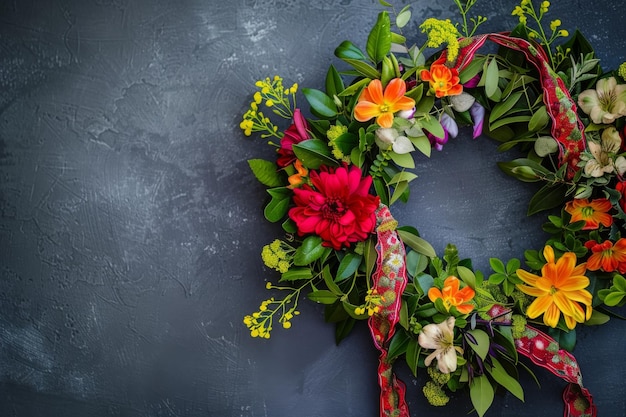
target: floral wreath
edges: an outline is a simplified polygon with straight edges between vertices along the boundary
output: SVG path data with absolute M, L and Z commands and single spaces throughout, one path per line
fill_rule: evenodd
M 269 338 L 275 323 L 290 329 L 302 296 L 325 305 L 325 320 L 336 324 L 336 341 L 344 339 L 358 320 L 367 320 L 375 346 L 379 349 L 380 416 L 409 416 L 404 384 L 393 375 L 394 360 L 403 358 L 414 375 L 425 367 L 429 377 L 422 390 L 430 404 L 443 407 L 449 400 L 447 392 L 467 387 L 475 412 L 482 417 L 493 402 L 495 390 L 502 387 L 523 401 L 524 394 L 518 378 L 523 356 L 568 382 L 564 392 L 565 416 L 596 416 L 596 408 L 572 353 L 577 324 L 600 325 L 619 315 L 611 308 L 626 305 L 626 184 L 625 171 L 626 62 L 616 71 L 603 72 L 591 46 L 578 30 L 570 36 L 559 20 L 545 21 L 551 3 L 522 0 L 512 13 L 520 22 L 510 33 L 475 34 L 486 17 L 468 17 L 475 0 L 453 0 L 460 12 L 460 24 L 428 17 L 419 27 L 427 38 L 422 47 L 408 46 L 402 31 L 412 16 L 408 5 L 399 11 L 382 0 L 383 9 L 368 36 L 365 51 L 345 40 L 334 51 L 346 69 L 329 66 L 324 89 L 302 88 L 313 118 L 306 119 L 296 104 L 297 84 L 285 88 L 279 76 L 258 81 L 252 102 L 240 125 L 246 136 L 258 131 L 277 151 L 277 160 L 251 159 L 249 165 L 270 196 L 263 215 L 271 222 L 280 222 L 286 234 L 263 247 L 261 255 L 266 266 L 281 273 L 277 284 L 266 282 L 267 289 L 281 291 L 282 297 L 270 297 L 243 320 L 252 337 Z M 487 276 L 472 267 L 471 260 L 461 259 L 455 246 L 449 244 L 441 257 L 414 227 L 397 225 L 388 207 L 409 198 L 409 183 L 416 179 L 414 157 L 428 156 L 458 134 L 458 125 L 471 125 L 474 139 L 483 134 L 500 142 L 500 151 L 518 147 L 527 156 L 498 164 L 504 172 L 521 180 L 543 184 L 530 201 L 528 213 L 550 212 L 543 228 L 550 236 L 542 250 L 526 250 L 524 268 L 520 260 L 490 258 L 491 273 Z M 497 54 L 479 55 L 477 51 L 488 39 L 498 46 Z M 288 119 L 291 123 L 283 132 L 260 108 L 268 114 Z M 430 58 L 425 55 L 428 48 L 438 49 Z

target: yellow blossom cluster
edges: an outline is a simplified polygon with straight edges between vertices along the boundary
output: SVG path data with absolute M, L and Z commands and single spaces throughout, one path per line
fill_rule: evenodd
M 434 406 L 445 406 L 449 402 L 449 398 L 443 390 L 441 386 L 437 384 L 432 381 L 428 381 L 423 388 L 424 395 L 430 404 Z
M 521 0 L 520 4 L 515 7 L 511 14 L 518 17 L 521 24 L 525 25 L 528 32 L 528 36 L 533 39 L 537 39 L 540 44 L 545 45 L 553 67 L 556 67 L 563 58 L 559 52 L 557 46 L 557 52 L 556 61 L 553 56 L 551 48 L 552 43 L 559 37 L 569 37 L 569 32 L 564 29 L 558 29 L 563 24 L 559 18 L 551 21 L 549 27 L 550 31 L 550 35 L 548 36 L 542 25 L 542 20 L 544 16 L 549 10 L 551 3 L 546 0 L 540 2 L 538 14 L 531 0 Z M 529 17 L 536 23 L 537 29 L 528 26 L 528 19 Z
M 294 109 L 296 104 L 296 93 L 299 86 L 295 83 L 290 87 L 286 89 L 283 85 L 283 79 L 277 75 L 271 79 L 268 77 L 262 80 L 256 81 L 255 86 L 259 89 L 254 94 L 250 107 L 244 114 L 240 127 L 246 136 L 250 136 L 254 132 L 262 132 L 260 136 L 264 138 L 272 136 L 276 137 L 280 139 L 283 135 L 267 116 L 263 112 L 259 110 L 259 106 L 263 103 L 267 108 L 271 108 L 272 112 L 284 118 L 289 119 L 293 118 L 292 103 Z
M 300 313 L 297 309 L 297 300 L 302 288 L 298 289 L 275 286 L 268 282 L 265 289 L 272 289 L 287 290 L 291 291 L 287 296 L 280 300 L 277 300 L 273 297 L 263 301 L 260 305 L 258 311 L 244 317 L 243 322 L 248 328 L 252 337 L 269 338 L 273 325 L 274 315 L 279 314 L 278 322 L 282 325 L 283 328 L 288 329 L 292 326 L 291 320 Z
M 263 247 L 261 254 L 262 260 L 267 267 L 274 269 L 281 273 L 284 273 L 288 271 L 292 261 L 292 254 L 295 250 L 286 243 L 278 239 L 276 239 L 271 243 Z
M 380 312 L 381 306 L 384 301 L 384 297 L 378 293 L 376 289 L 369 289 L 365 297 L 365 303 L 359 307 L 355 308 L 355 314 L 361 315 L 366 313 L 370 316 Z
M 435 383 L 441 386 L 445 385 L 449 381 L 451 377 L 449 373 L 443 373 L 439 370 L 437 366 L 428 366 L 427 369 L 428 374 L 433 381 Z
M 512 316 L 512 327 L 511 325 L 512 333 L 513 337 L 518 338 L 522 337 L 524 330 L 525 332 L 527 322 L 526 318 L 521 315 L 515 314 L 513 315 Z
M 423 33 L 427 33 L 428 39 L 426 45 L 431 48 L 439 48 L 443 43 L 447 44 L 447 59 L 450 63 L 455 60 L 459 51 L 459 39 L 460 35 L 456 27 L 449 19 L 443 20 L 432 18 L 428 18 L 419 26 L 422 32 Z
M 289 119 L 293 117 L 292 105 L 291 101 L 293 101 L 293 106 L 295 109 L 295 96 L 298 89 L 298 84 L 294 83 L 291 87 L 285 88 L 283 85 L 283 79 L 277 75 L 271 79 L 268 77 L 262 80 L 256 81 L 255 86 L 260 89 L 255 94 L 255 101 L 260 100 L 259 102 L 264 101 L 265 106 L 271 108 L 274 113 L 284 118 Z
M 621 64 L 618 69 L 618 74 L 625 82 L 626 80 L 626 62 L 625 62 Z
M 332 149 L 333 156 L 337 159 L 350 164 L 350 156 L 343 153 L 336 142 L 339 137 L 344 134 L 348 132 L 348 127 L 341 125 L 331 125 L 327 133 L 327 137 L 329 141 L 329 145 L 333 148 Z

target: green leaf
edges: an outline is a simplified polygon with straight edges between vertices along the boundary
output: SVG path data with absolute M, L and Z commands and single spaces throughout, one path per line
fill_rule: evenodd
M 390 360 L 406 352 L 409 342 L 411 339 L 405 331 L 397 331 L 390 342 L 387 359 Z
M 524 396 L 523 389 L 517 379 L 510 375 L 502 365 L 496 358 L 491 357 L 492 367 L 487 366 L 486 368 L 496 382 L 505 388 L 515 396 L 522 401 L 524 401 Z
M 343 81 L 339 73 L 333 65 L 330 65 L 329 69 L 326 76 L 325 84 L 326 88 L 326 92 L 329 97 L 338 96 L 338 94 L 344 90 L 345 88 Z
M 344 61 L 351 65 L 358 72 L 362 75 L 367 78 L 373 79 L 377 79 L 381 77 L 380 72 L 375 68 L 365 62 L 359 60 L 349 59 L 344 59 Z
M 414 376 L 417 376 L 417 370 L 419 362 L 420 356 L 421 348 L 418 343 L 417 339 L 411 339 L 408 344 L 406 349 L 405 358 L 408 366 Z
M 359 60 L 365 60 L 366 58 L 365 54 L 356 46 L 352 42 L 345 40 L 335 49 L 334 54 L 339 58 L 344 60 L 348 59 Z
M 516 92 L 511 94 L 507 99 L 499 103 L 494 106 L 489 117 L 489 122 L 492 123 L 509 112 L 517 103 L 524 93 L 520 91 L 521 92 Z
M 355 273 L 361 263 L 363 257 L 360 255 L 354 253 L 348 252 L 343 258 L 340 263 L 337 272 L 336 281 L 341 281 L 349 277 Z
M 316 290 L 306 295 L 311 300 L 323 304 L 333 304 L 338 298 L 338 296 L 327 290 Z
M 626 278 L 620 275 L 616 274 L 613 278 L 613 286 L 620 291 L 626 293 Z
M 485 331 L 477 329 L 467 331 L 476 339 L 476 343 L 473 343 L 469 338 L 465 338 L 469 345 L 480 358 L 484 360 L 488 354 L 490 343 L 489 335 Z
M 294 265 L 299 266 L 309 265 L 320 258 L 324 254 L 325 248 L 322 244 L 323 242 L 322 238 L 316 235 L 311 235 L 304 239 L 301 245 L 295 250 L 293 261 Z
M 283 185 L 283 182 L 277 166 L 274 162 L 269 161 L 261 159 L 249 159 L 248 163 L 253 173 L 257 179 L 263 184 L 269 187 L 279 187 Z
M 389 200 L 390 205 L 392 204 L 399 199 L 402 198 L 405 192 L 408 192 L 409 189 L 408 182 L 404 181 L 397 183 L 394 189 L 392 196 L 390 198 L 390 202 Z
M 346 337 L 347 337 L 352 330 L 357 320 L 351 319 L 347 319 L 337 323 L 335 329 L 335 340 L 337 345 Z
M 270 202 L 266 206 L 264 210 L 264 215 L 267 220 L 271 222 L 278 222 L 287 214 L 293 191 L 285 187 L 278 187 L 276 188 L 268 189 L 267 191 L 271 198 Z
M 334 166 L 338 165 L 337 161 L 331 157 L 331 151 L 326 143 L 318 139 L 309 139 L 292 146 L 294 153 L 304 166 L 310 169 L 318 169 L 321 165 Z
M 417 175 L 413 173 L 405 171 L 402 171 L 398 173 L 387 183 L 390 185 L 396 184 L 400 182 L 410 182 L 417 178 Z
M 484 375 L 481 375 L 473 378 L 470 384 L 470 397 L 473 405 L 478 415 L 482 417 L 492 404 L 494 397 L 494 390 L 488 378 Z
M 430 115 L 425 115 L 424 117 L 419 119 L 418 122 L 422 128 L 426 130 L 435 136 L 440 137 L 444 137 L 445 133 L 443 128 L 437 118 Z
M 377 64 L 381 62 L 386 55 L 390 52 L 391 46 L 391 31 L 390 29 L 391 25 L 388 12 L 384 11 L 379 13 L 377 21 L 369 34 L 366 46 L 366 51 L 372 61 Z
M 336 116 L 338 112 L 337 108 L 332 98 L 327 95 L 323 92 L 319 90 L 310 88 L 303 88 L 302 91 L 310 105 L 312 111 L 325 118 L 332 118 Z
M 388 153 L 394 163 L 401 167 L 406 168 L 412 169 L 415 168 L 415 163 L 413 158 L 411 154 L 410 153 L 402 154 L 398 154 L 392 151 Z
M 516 116 L 513 116 L 497 120 L 493 123 L 490 123 L 490 129 L 495 130 L 506 125 L 517 123 L 526 123 L 531 119 L 531 115 L 520 115 Z
M 489 263 L 493 271 L 497 273 L 506 274 L 506 271 L 504 263 L 499 259 L 497 258 L 489 258 Z
M 326 285 L 330 291 L 336 295 L 340 296 L 343 295 L 343 291 L 340 288 L 335 282 L 331 273 L 329 265 L 325 265 L 322 271 L 322 276 Z
M 417 252 L 422 254 L 430 258 L 434 258 L 437 254 L 431 244 L 422 238 L 412 233 L 402 229 L 398 229 L 397 232 L 403 242 Z
M 457 271 L 459 275 L 459 278 L 467 285 L 471 288 L 474 289 L 476 288 L 476 277 L 474 273 L 468 268 L 460 265 L 457 266 Z
M 481 71 L 483 70 L 484 62 L 486 58 L 476 57 L 471 60 L 471 62 L 459 73 L 460 83 L 464 84 L 475 76 Z
M 493 57 L 487 66 L 485 73 L 485 92 L 487 96 L 492 100 L 495 96 L 498 90 L 499 76 L 499 72 L 497 62 Z
M 546 127 L 549 121 L 546 107 L 547 106 L 543 105 L 536 110 L 535 110 L 528 124 L 529 131 L 533 132 L 537 132 L 541 130 Z
M 604 303 L 608 306 L 613 307 L 618 305 L 623 300 L 626 295 L 626 293 L 620 292 L 611 292 L 606 295 L 604 299 Z
M 312 271 L 308 268 L 290 268 L 289 270 L 281 275 L 280 281 L 292 281 L 296 280 L 309 279 L 313 277 Z
M 432 150 L 432 146 L 427 136 L 420 136 L 416 137 L 409 137 L 409 138 L 417 150 L 418 150 L 423 154 L 428 157 L 432 156 L 431 155 Z
M 567 186 L 562 184 L 554 185 L 547 184 L 538 191 L 531 199 L 527 213 L 530 216 L 541 211 L 546 210 L 560 206 L 563 202 L 567 191 Z

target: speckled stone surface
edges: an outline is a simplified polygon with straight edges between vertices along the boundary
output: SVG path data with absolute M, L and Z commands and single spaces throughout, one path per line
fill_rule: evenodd
M 250 173 L 246 159 L 272 156 L 272 150 L 261 139 L 245 138 L 237 126 L 249 102 L 255 79 L 278 74 L 303 86 L 321 86 L 335 47 L 346 38 L 361 46 L 380 8 L 375 0 L 324 0 L 317 2 L 289 0 L 57 0 L 0 0 L 0 415 L 13 417 L 158 416 L 262 417 L 378 416 L 377 355 L 364 325 L 339 346 L 335 346 L 332 327 L 324 324 L 322 308 L 303 301 L 301 313 L 289 331 L 276 330 L 269 341 L 252 340 L 241 320 L 269 295 L 264 280 L 277 278 L 263 267 L 259 254 L 262 246 L 280 235 L 279 227 L 265 223 L 262 211 L 267 194 Z M 465 131 L 442 152 L 419 162 L 410 203 L 393 211 L 401 224 L 413 224 L 439 251 L 451 240 L 483 270 L 489 256 L 522 257 L 524 249 L 542 245 L 541 217 L 525 218 L 525 209 L 534 189 L 503 175 L 494 164 L 503 158 L 488 139 L 471 140 Z M 626 408 L 626 390 L 621 363 L 626 359 L 626 323 L 616 322 L 607 327 L 580 330 L 576 355 L 602 417 L 622 416 Z M 626 61 L 626 29 L 623 2 L 554 0 L 550 18 L 560 18 L 567 29 L 582 28 L 608 68 Z M 539 370 L 540 390 L 528 376 L 521 376 L 528 397 L 524 405 L 510 395 L 498 397 L 488 417 L 560 416 L 562 382 Z M 455 397 L 453 407 L 438 409 L 427 406 L 420 391 L 424 379 L 415 379 L 401 366 L 398 371 L 408 385 L 408 402 L 414 416 L 466 415 L 472 408 L 468 400 Z M 482 1 L 476 10 L 490 19 L 485 29 L 499 32 L 514 25 L 513 0 Z M 426 17 L 454 17 L 452 0 L 420 1 L 413 3 L 413 22 L 405 32 L 409 39 L 420 40 L 416 24 Z

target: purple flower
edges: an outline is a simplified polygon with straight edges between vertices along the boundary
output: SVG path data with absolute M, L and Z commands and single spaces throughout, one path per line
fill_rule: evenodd
M 440 151 L 443 149 L 443 145 L 446 144 L 449 138 L 455 138 L 458 134 L 458 126 L 455 120 L 447 114 L 443 113 L 440 119 L 440 122 L 443 128 L 444 133 L 444 137 L 438 137 L 427 131 L 425 132 L 431 144 L 436 150 Z
M 476 100 L 469 110 L 474 124 L 473 129 L 473 138 L 475 139 L 482 134 L 483 123 L 485 115 L 485 108 Z

